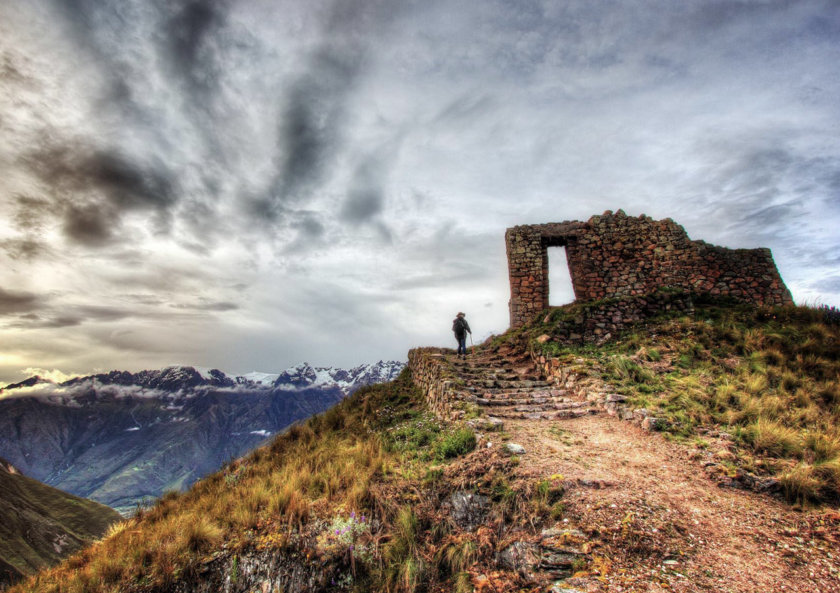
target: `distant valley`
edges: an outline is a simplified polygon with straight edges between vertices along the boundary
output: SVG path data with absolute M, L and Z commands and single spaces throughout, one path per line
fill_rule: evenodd
M 56 384 L 34 377 L 0 390 L 0 454 L 27 475 L 62 490 L 106 504 L 124 514 L 169 490 L 181 490 L 299 420 L 323 411 L 362 386 L 388 381 L 397 376 L 404 366 L 401 362 L 381 362 L 348 369 L 318 368 L 303 364 L 276 374 L 260 373 L 231 377 L 220 371 L 181 367 L 135 373 L 117 371 L 84 377 Z
M 16 468 L 0 457 L 0 499 L 3 503 L 0 507 L 0 591 L 5 586 L 56 562 L 104 535 L 110 525 L 120 520 L 120 516 L 110 508 L 94 502 L 82 499 L 46 485 L 21 474 Z

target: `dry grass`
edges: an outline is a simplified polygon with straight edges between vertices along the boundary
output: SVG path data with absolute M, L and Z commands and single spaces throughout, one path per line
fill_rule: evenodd
M 679 437 L 693 437 L 699 428 L 722 425 L 740 443 L 740 462 L 748 469 L 777 475 L 784 483 L 790 501 L 840 501 L 840 489 L 833 470 L 840 458 L 840 325 L 826 322 L 821 311 L 806 307 L 762 309 L 746 306 L 709 303 L 698 306 L 695 318 L 652 320 L 644 327 L 600 348 L 567 348 L 569 353 L 597 358 L 606 378 L 630 398 L 632 405 L 647 407 L 670 421 L 670 431 Z M 673 361 L 664 368 L 660 358 Z
M 195 484 L 189 492 L 165 494 L 152 508 L 139 510 L 134 517 L 113 527 L 104 539 L 55 568 L 13 588 L 13 593 L 34 592 L 43 593 L 92 592 L 122 590 L 142 591 L 167 589 L 220 549 L 223 541 L 230 552 L 245 548 L 261 533 L 264 541 L 283 542 L 293 533 L 300 532 L 306 524 L 325 509 L 364 509 L 369 505 L 371 483 L 390 472 L 401 457 L 386 436 L 389 427 L 422 415 L 417 405 L 421 400 L 406 374 L 392 384 L 365 389 L 325 413 L 293 427 L 273 442 Z M 386 549 L 385 575 L 395 587 L 411 591 L 421 580 L 425 567 L 412 545 L 417 527 L 409 511 L 396 516 L 394 536 Z M 445 432 L 430 439 L 425 448 L 430 451 L 442 446 L 441 439 L 452 435 Z M 459 446 L 475 437 L 457 432 Z

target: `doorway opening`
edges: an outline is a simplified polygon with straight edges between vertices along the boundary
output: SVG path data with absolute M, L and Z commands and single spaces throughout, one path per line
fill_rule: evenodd
M 568 264 L 566 250 L 562 245 L 558 247 L 548 247 L 548 289 L 549 295 L 548 302 L 549 306 L 561 306 L 574 302 L 575 298 L 571 276 Z

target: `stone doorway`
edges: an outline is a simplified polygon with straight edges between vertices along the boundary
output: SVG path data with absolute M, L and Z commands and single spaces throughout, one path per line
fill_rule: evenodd
M 571 274 L 568 263 L 566 250 L 565 246 L 547 247 L 549 272 L 548 275 L 548 302 L 549 306 L 560 306 L 575 302 L 575 297 Z

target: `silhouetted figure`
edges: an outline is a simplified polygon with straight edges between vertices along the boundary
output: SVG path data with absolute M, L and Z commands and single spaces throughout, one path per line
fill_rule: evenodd
M 470 333 L 471 336 L 471 330 L 463 312 L 459 312 L 453 322 L 453 326 L 452 328 L 458 343 L 458 348 L 457 355 L 461 356 L 465 359 L 467 354 L 466 341 L 466 334 Z

